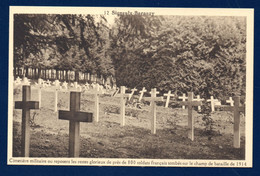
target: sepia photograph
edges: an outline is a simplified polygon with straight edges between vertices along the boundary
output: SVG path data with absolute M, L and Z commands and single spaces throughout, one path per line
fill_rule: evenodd
M 25 7 L 11 6 L 9 20 L 9 68 L 8 109 L 8 157 L 7 161 L 9 165 L 63 165 L 110 166 L 205 167 L 252 167 L 253 139 L 253 33 L 254 9 L 246 9 L 132 8 L 100 7 Z

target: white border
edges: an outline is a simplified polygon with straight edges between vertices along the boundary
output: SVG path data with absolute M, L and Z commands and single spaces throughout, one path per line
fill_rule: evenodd
M 84 165 L 93 166 L 146 166 L 179 167 L 203 167 L 200 165 L 194 165 L 197 162 L 200 163 L 207 163 L 207 166 L 203 166 L 204 167 L 252 167 L 253 136 L 253 58 L 254 14 L 254 9 L 220 9 L 198 8 L 131 8 L 123 7 L 125 8 L 109 7 L 49 7 L 15 6 L 10 6 L 9 27 L 9 80 L 8 84 L 9 88 L 8 95 L 8 146 L 7 165 L 69 165 L 86 166 Z M 246 70 L 247 72 L 246 79 L 246 147 L 245 160 L 190 160 L 171 159 L 173 160 L 165 159 L 122 159 L 100 158 L 96 159 L 92 158 L 29 158 L 13 158 L 12 155 L 13 106 L 13 39 L 13 14 L 17 13 L 32 14 L 100 14 L 98 15 L 104 14 L 104 11 L 116 11 L 125 12 L 129 11 L 133 13 L 136 11 L 149 12 L 153 12 L 157 15 L 170 15 L 193 16 L 246 16 L 247 20 L 247 43 L 246 47 L 247 51 L 246 55 L 247 59 L 246 64 Z M 160 165 L 159 163 L 148 165 L 137 163 L 142 161 L 152 162 L 166 162 L 167 164 Z M 59 163 L 54 161 L 70 161 L 74 160 L 76 164 Z M 90 163 L 93 159 L 93 161 L 105 162 L 105 164 Z M 88 161 L 89 164 L 80 164 L 79 161 Z M 48 163 L 40 163 L 35 160 L 44 161 L 44 160 Z M 214 162 L 223 164 L 224 165 L 217 166 Z M 177 163 L 169 164 L 167 162 L 173 162 L 176 161 Z M 28 163 L 25 160 L 32 161 Z M 228 166 L 224 164 L 228 162 Z M 246 166 L 242 165 L 246 162 Z M 192 161 L 193 165 L 191 165 Z

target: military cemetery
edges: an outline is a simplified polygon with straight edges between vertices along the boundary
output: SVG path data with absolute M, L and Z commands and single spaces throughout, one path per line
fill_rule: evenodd
M 40 19 L 42 24 L 47 25 L 48 20 L 56 20 L 61 17 L 54 15 L 24 15 L 15 15 L 15 32 L 19 28 L 36 28 L 24 32 L 21 37 L 26 40 L 28 35 L 44 38 L 36 48 L 23 51 L 20 38 L 14 38 L 15 48 L 14 66 L 12 80 L 13 101 L 12 134 L 12 156 L 17 157 L 63 157 L 86 158 L 139 158 L 162 159 L 220 159 L 224 160 L 245 158 L 246 123 L 245 82 L 245 55 L 242 51 L 235 57 L 229 52 L 245 46 L 244 36 L 245 22 L 243 18 L 201 17 L 194 18 L 178 16 L 153 18 L 137 16 L 130 20 L 128 16 L 122 16 L 114 23 L 113 27 L 96 28 L 95 25 L 108 25 L 106 21 L 89 16 L 61 15 L 63 20 L 56 21 L 52 28 L 47 28 L 41 32 L 41 25 L 33 23 Z M 226 24 L 230 30 L 227 35 L 222 35 Z M 91 28 L 89 34 L 82 28 Z M 32 30 L 40 32 L 32 35 Z M 234 40 L 232 45 L 227 42 Z M 55 44 L 50 43 L 55 38 Z M 189 23 L 194 20 L 198 23 Z M 211 26 L 217 27 L 214 31 Z M 40 42 L 36 39 L 31 42 Z M 210 32 L 197 32 L 201 30 Z M 215 40 L 215 35 L 220 38 Z M 209 26 L 203 24 L 207 22 Z

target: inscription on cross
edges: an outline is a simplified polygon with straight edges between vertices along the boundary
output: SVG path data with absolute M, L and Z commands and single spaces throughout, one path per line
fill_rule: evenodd
M 168 108 L 169 103 L 171 95 L 173 98 L 175 95 L 170 93 L 172 92 L 170 91 L 169 90 L 167 94 L 164 94 L 164 96 L 167 96 L 166 103 L 165 102 L 165 107 Z
M 116 97 L 120 97 L 120 106 L 121 104 L 120 110 L 121 122 L 121 126 L 124 126 L 125 124 L 125 108 L 126 98 L 129 98 L 129 94 L 127 94 L 125 93 L 126 89 L 125 86 L 121 86 L 120 89 L 120 94 L 117 94 Z
M 27 85 L 26 85 L 22 87 L 22 101 L 19 101 L 15 102 L 15 109 L 22 109 L 22 136 L 21 149 L 21 153 L 22 157 L 29 157 L 30 138 L 30 122 L 29 124 L 30 118 L 30 109 L 39 109 L 39 102 L 34 101 L 30 101 L 31 99 L 31 87 Z
M 234 138 L 233 143 L 234 148 L 240 148 L 240 112 L 244 112 L 245 114 L 245 104 L 244 106 L 240 106 L 240 98 L 239 96 L 235 96 L 234 98 L 233 96 L 234 102 L 234 106 L 220 105 L 215 106 L 221 108 L 225 111 L 233 111 L 234 123 L 233 130 L 234 134 Z
M 153 89 L 152 89 L 150 93 L 151 95 L 151 97 L 144 97 L 145 102 L 146 101 L 150 101 L 151 109 L 151 119 L 152 117 L 151 122 L 151 132 L 152 134 L 156 134 L 156 103 L 154 102 L 159 101 L 163 101 L 163 97 L 156 97 L 156 94 L 160 93 L 156 91 L 156 88 L 155 88 Z
M 188 106 L 188 127 L 189 129 L 188 136 L 193 142 L 194 138 L 194 118 L 192 116 L 192 112 L 193 106 L 201 106 L 202 104 L 202 102 L 200 101 L 193 101 L 193 92 L 188 92 L 188 101 L 182 102 L 179 104 Z
M 70 92 L 70 111 L 67 111 L 59 110 L 59 119 L 64 120 L 69 120 L 69 157 L 79 157 L 80 149 L 80 122 L 92 122 L 93 120 L 93 114 L 88 112 L 80 112 L 80 97 L 81 93 L 79 92 Z

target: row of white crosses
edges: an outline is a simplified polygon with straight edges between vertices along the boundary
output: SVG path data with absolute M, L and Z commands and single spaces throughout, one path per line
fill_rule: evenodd
M 79 142 L 80 144 L 79 123 L 82 122 L 92 122 L 92 113 L 86 112 L 80 112 L 80 91 L 71 91 L 70 94 L 70 111 L 59 111 L 59 119 L 68 120 L 70 121 L 69 138 L 69 157 L 79 157 L 80 147 Z M 20 102 L 15 102 L 15 109 L 22 109 L 23 113 L 22 114 L 22 156 L 29 157 L 30 135 L 30 127 L 29 123 L 30 115 L 30 109 L 39 109 L 39 102 L 30 101 L 31 91 L 31 87 L 26 84 L 23 88 L 23 100 Z M 217 105 L 225 110 L 234 112 L 234 147 L 239 149 L 240 145 L 240 130 L 239 126 L 240 122 L 239 112 L 244 111 L 244 107 L 240 106 L 240 97 L 234 97 L 234 107 L 230 106 L 225 106 Z M 181 105 L 185 105 L 188 106 L 188 127 L 189 129 L 188 136 L 193 142 L 194 138 L 194 119 L 192 116 L 192 112 L 193 106 L 198 106 L 202 105 L 202 101 L 194 101 L 193 94 L 192 92 L 188 92 L 188 101 L 181 102 Z M 156 95 L 160 93 L 155 88 L 150 91 L 151 97 L 147 97 L 143 98 L 147 101 L 150 101 L 151 105 L 151 133 L 154 134 L 156 133 L 156 106 L 155 102 L 163 101 L 163 97 L 156 97 Z M 120 112 L 121 116 L 121 125 L 124 126 L 125 124 L 125 98 L 129 98 L 132 94 L 125 94 L 125 87 L 121 85 L 121 92 L 116 96 L 120 97 L 121 108 Z M 98 122 L 99 106 L 99 102 L 98 95 L 103 93 L 97 88 L 96 92 L 92 92 L 95 96 L 95 109 L 94 113 L 96 121 Z M 60 89 L 60 85 L 57 80 L 55 83 L 56 90 Z M 169 91 L 167 95 L 171 95 Z M 40 81 L 38 85 L 41 85 Z
M 214 112 L 215 110 L 215 106 L 217 106 L 221 105 L 221 103 L 218 99 L 214 99 L 213 95 L 212 97 L 211 95 L 210 99 L 206 99 L 208 100 L 206 101 L 211 103 L 211 111 Z M 229 100 L 226 100 L 226 103 L 231 104 L 229 105 L 234 106 L 234 100 L 233 102 L 232 97 L 229 97 Z M 187 95 L 185 94 L 182 95 L 184 96 L 180 96 L 177 98 L 183 100 L 181 101 L 185 101 L 189 98 L 185 96 Z M 193 98 L 193 100 L 198 101 L 202 101 L 206 100 L 202 98 L 201 100 L 200 95 L 197 95 L 199 96 L 195 96 L 198 98 Z M 202 110 L 201 109 L 201 106 L 198 106 L 198 111 Z M 182 109 L 185 109 L 185 107 L 183 104 Z M 167 96 L 167 94 L 164 95 Z M 174 96 L 173 94 L 172 96 Z

